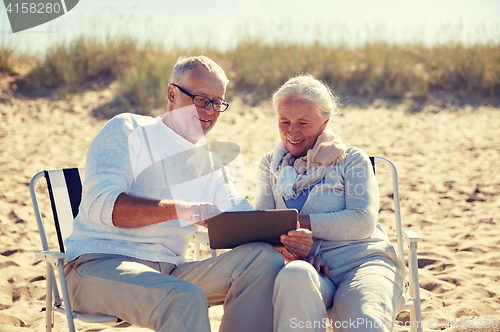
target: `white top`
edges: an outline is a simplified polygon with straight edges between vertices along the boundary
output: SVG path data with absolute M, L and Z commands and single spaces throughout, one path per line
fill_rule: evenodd
M 202 146 L 192 144 L 180 136 L 163 123 L 161 119 L 125 113 L 113 118 L 104 126 L 91 143 L 87 156 L 86 167 L 86 178 L 83 184 L 82 200 L 77 217 L 74 222 L 73 232 L 65 242 L 67 262 L 74 260 L 80 255 L 92 253 L 118 254 L 152 261 L 173 263 L 177 265 L 183 262 L 190 236 L 196 231 L 197 227 L 178 219 L 138 228 L 125 228 L 115 227 L 112 222 L 112 211 L 117 197 L 122 193 L 153 199 L 179 199 L 191 202 L 211 202 L 222 211 L 252 209 L 247 201 L 237 194 L 227 169 Z

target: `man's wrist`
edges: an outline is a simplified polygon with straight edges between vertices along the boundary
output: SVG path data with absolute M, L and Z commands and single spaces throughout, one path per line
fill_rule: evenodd
M 180 219 L 179 214 L 177 209 L 180 208 L 183 202 L 179 202 L 176 204 L 175 200 L 167 199 L 163 199 L 159 201 L 159 206 L 162 210 L 162 215 L 164 215 L 166 221 L 177 219 Z

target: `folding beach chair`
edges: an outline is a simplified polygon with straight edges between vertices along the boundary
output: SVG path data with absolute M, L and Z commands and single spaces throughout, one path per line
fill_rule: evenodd
M 370 158 L 375 173 L 375 167 L 376 163 L 382 163 L 390 167 L 392 174 L 393 195 L 396 227 L 397 244 L 396 248 L 400 262 L 400 266 L 406 267 L 404 255 L 405 244 L 408 251 L 408 265 L 407 270 L 408 280 L 405 284 L 405 293 L 406 303 L 403 310 L 410 309 L 410 324 L 409 328 L 411 332 L 417 331 L 421 332 L 423 331 L 421 311 L 417 254 L 417 243 L 423 239 L 413 231 L 409 230 L 402 232 L 402 226 L 397 169 L 391 161 L 383 157 L 375 156 Z
M 50 170 L 37 173 L 30 181 L 30 192 L 41 239 L 43 251 L 35 251 L 35 257 L 46 262 L 46 331 L 51 332 L 53 325 L 53 312 L 59 312 L 66 315 L 70 332 L 75 332 L 74 319 L 78 319 L 90 323 L 99 323 L 119 327 L 131 326 L 117 317 L 111 316 L 89 316 L 78 313 L 71 308 L 64 270 L 65 257 L 64 240 L 72 233 L 73 221 L 78 212 L 82 194 L 82 184 L 84 177 L 85 167 Z M 50 251 L 41 214 L 39 207 L 36 190 L 37 182 L 41 177 L 45 177 L 53 213 L 59 249 Z M 209 248 L 208 233 L 200 231 L 193 234 L 191 239 L 194 243 L 194 261 L 199 259 L 200 244 Z M 59 290 L 53 269 L 57 270 L 59 281 L 60 290 L 64 300 L 60 299 Z M 211 250 L 212 257 L 216 255 L 215 250 Z M 54 304 L 51 303 L 54 298 Z

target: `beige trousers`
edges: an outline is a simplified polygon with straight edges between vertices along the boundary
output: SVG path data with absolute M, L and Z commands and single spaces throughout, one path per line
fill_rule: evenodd
M 208 305 L 224 304 L 224 312 L 219 331 L 236 331 L 241 332 L 272 331 L 273 310 L 272 303 L 273 288 L 276 276 L 283 266 L 283 259 L 280 253 L 268 244 L 260 243 L 252 243 L 240 246 L 230 251 L 210 259 L 180 264 L 177 268 L 174 264 L 152 262 L 118 255 L 91 254 L 83 255 L 66 267 L 67 282 L 73 309 L 86 314 L 103 314 L 116 316 L 132 324 L 149 328 L 163 332 L 197 332 L 210 331 L 208 316 Z

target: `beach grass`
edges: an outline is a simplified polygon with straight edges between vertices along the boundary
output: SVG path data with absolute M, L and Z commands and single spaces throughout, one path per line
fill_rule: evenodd
M 16 73 L 14 66 L 15 62 L 19 61 L 19 60 L 16 56 L 15 49 L 13 46 L 4 44 L 0 46 L 0 73 L 4 73 L 8 75 L 15 75 Z
M 81 37 L 68 44 L 60 44 L 55 47 L 48 49 L 42 57 L 38 59 L 34 68 L 27 74 L 25 78 L 28 84 L 35 88 L 43 88 L 66 87 L 71 91 L 82 83 L 102 77 L 115 77 L 121 73 L 127 68 L 134 65 L 130 62 L 131 55 L 137 51 L 137 46 L 134 40 L 126 38 L 102 41 L 95 39 Z
M 303 45 L 286 42 L 265 43 L 257 39 L 240 41 L 236 46 L 223 52 L 211 47 L 167 50 L 150 43 L 141 44 L 136 40 L 126 37 L 102 40 L 81 37 L 70 43 L 57 45 L 35 60 L 35 65 L 23 78 L 30 87 L 29 91 L 46 88 L 60 88 L 69 93 L 74 92 L 83 83 L 102 78 L 117 79 L 119 84 L 119 99 L 127 106 L 134 107 L 145 113 L 152 109 L 165 105 L 166 89 L 172 69 L 178 57 L 200 54 L 208 55 L 223 67 L 231 83 L 227 95 L 228 100 L 238 93 L 245 102 L 253 105 L 270 97 L 273 91 L 291 76 L 301 73 L 309 73 L 329 84 L 336 94 L 342 96 L 348 95 L 369 98 L 395 99 L 410 98 L 425 100 L 433 91 L 443 91 L 478 97 L 498 97 L 500 93 L 500 42 L 491 42 L 465 45 L 459 42 L 426 46 L 420 43 L 406 43 L 370 42 L 357 46 L 350 46 L 346 44 L 328 45 L 317 42 L 309 45 Z M 12 48 L 0 47 L 0 71 L 12 72 Z

